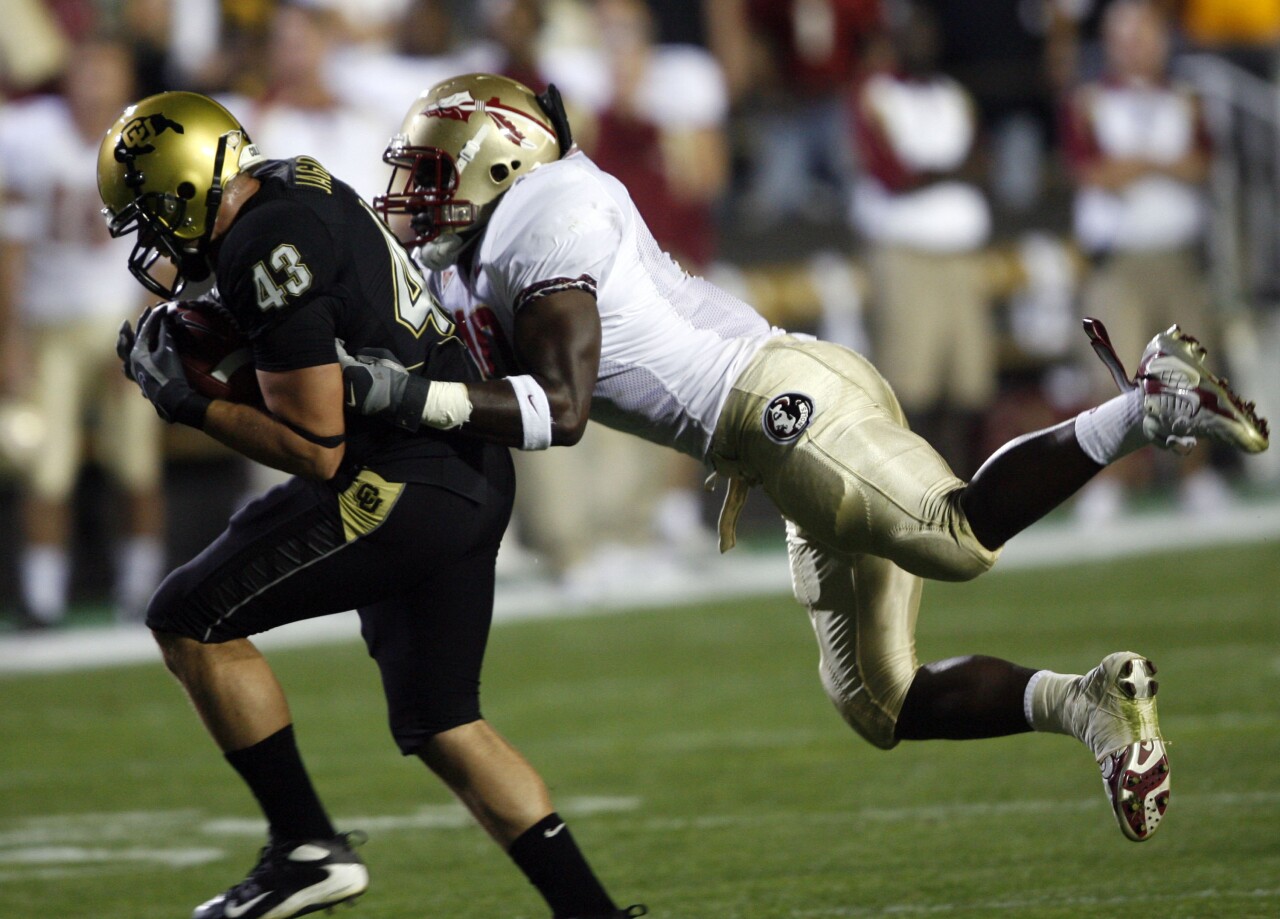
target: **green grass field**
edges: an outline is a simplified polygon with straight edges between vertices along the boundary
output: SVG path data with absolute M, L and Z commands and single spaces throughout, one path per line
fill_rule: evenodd
M 663 919 L 914 916 L 983 917 L 1280 917 L 1280 545 L 1256 546 L 1127 560 L 1109 565 L 998 573 L 968 585 L 929 585 L 918 631 L 921 656 L 933 658 L 978 651 L 1061 670 L 1086 670 L 1109 651 L 1132 646 L 1160 664 L 1162 725 L 1171 745 L 1174 802 L 1158 836 L 1142 846 L 1124 841 L 1105 803 L 1089 752 L 1069 738 L 1027 735 L 994 741 L 903 745 L 891 753 L 876 752 L 844 727 L 820 690 L 807 620 L 789 597 L 597 617 L 506 624 L 494 630 L 486 672 L 486 714 L 543 772 L 577 836 L 620 903 L 645 902 Z M 180 919 L 200 901 L 239 879 L 254 860 L 262 829 L 255 808 L 159 664 L 80 673 L 0 678 L 0 918 Z M 542 919 L 546 912 L 531 888 L 416 761 L 400 759 L 388 737 L 374 668 L 356 643 L 273 653 L 315 779 L 341 826 L 366 828 L 373 885 L 351 918 Z

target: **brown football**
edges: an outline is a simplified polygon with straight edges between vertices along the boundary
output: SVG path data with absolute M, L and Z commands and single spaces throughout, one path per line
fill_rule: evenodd
M 187 379 L 196 391 L 210 398 L 242 403 L 259 404 L 262 400 L 253 363 L 250 343 L 241 333 L 225 310 L 207 301 L 180 301 L 170 305 L 171 326 Z

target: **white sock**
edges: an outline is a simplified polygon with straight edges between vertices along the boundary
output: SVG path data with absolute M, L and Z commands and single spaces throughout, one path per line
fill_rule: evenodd
M 58 622 L 65 616 L 67 600 L 70 567 L 68 551 L 60 547 L 41 545 L 27 547 L 22 553 L 20 565 L 20 577 L 23 602 L 30 615 L 44 623 Z
M 1150 442 L 1142 431 L 1143 407 L 1143 397 L 1141 391 L 1134 389 L 1076 416 L 1074 429 L 1077 441 L 1086 454 L 1097 463 L 1105 466 L 1135 451 Z
M 1034 731 L 1066 734 L 1083 740 L 1082 727 L 1075 724 L 1076 707 L 1074 703 L 1078 692 L 1079 675 L 1061 674 L 1046 669 L 1033 674 L 1024 692 L 1024 713 L 1028 724 Z
M 115 593 L 116 604 L 121 613 L 134 619 L 143 612 L 163 574 L 164 550 L 162 542 L 157 537 L 140 536 L 128 538 L 118 550 Z

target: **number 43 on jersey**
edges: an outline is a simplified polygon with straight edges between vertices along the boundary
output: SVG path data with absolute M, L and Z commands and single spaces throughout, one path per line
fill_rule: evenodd
M 391 261 L 391 270 L 396 319 L 419 337 L 429 324 L 440 335 L 445 338 L 453 333 L 454 325 L 427 290 L 417 269 L 408 254 L 378 216 L 368 211 L 383 234 Z M 275 248 L 268 259 L 256 263 L 252 270 L 257 306 L 264 311 L 283 308 L 291 297 L 300 297 L 312 286 L 313 276 L 296 247 L 288 243 L 282 243 Z
M 284 308 L 289 296 L 301 296 L 312 286 L 313 274 L 302 260 L 299 252 L 292 244 L 284 243 L 276 247 L 267 260 L 274 271 L 269 271 L 267 265 L 262 260 L 253 265 L 252 274 L 256 292 L 257 305 L 262 311 Z

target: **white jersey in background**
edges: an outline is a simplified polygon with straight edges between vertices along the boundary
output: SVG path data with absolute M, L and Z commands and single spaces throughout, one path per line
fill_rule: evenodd
M 536 298 L 568 288 L 582 288 L 596 297 L 602 328 L 601 362 L 592 401 L 591 419 L 706 460 L 719 416 L 733 384 L 749 360 L 772 335 L 781 334 L 749 306 L 705 280 L 685 273 L 655 242 L 621 183 L 598 168 L 585 154 L 575 152 L 561 160 L 538 167 L 504 194 L 484 231 L 476 257 L 439 272 L 426 272 L 430 291 L 459 326 L 459 332 L 488 375 L 501 378 L 526 372 L 515 361 L 512 343 L 515 312 Z
M 0 219 L 0 236 L 27 249 L 21 290 L 16 293 L 25 323 L 35 327 L 85 319 L 119 319 L 132 313 L 141 302 L 140 289 L 125 265 L 133 242 L 110 237 L 101 214 L 102 203 L 97 191 L 96 168 L 100 136 L 83 137 L 76 127 L 67 103 L 59 97 L 45 96 L 9 105 L 0 115 L 0 168 L 5 202 Z

